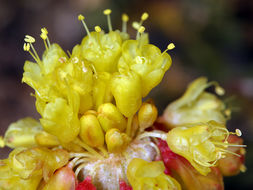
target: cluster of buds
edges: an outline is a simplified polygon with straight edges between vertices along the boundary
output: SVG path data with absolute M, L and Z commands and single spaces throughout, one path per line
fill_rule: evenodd
M 207 82 L 206 78 L 200 78 L 191 83 L 184 95 L 179 99 L 169 105 L 162 116 L 158 119 L 158 110 L 151 100 L 142 102 L 152 89 L 160 83 L 165 73 L 171 66 L 171 57 L 167 52 L 175 47 L 173 43 L 169 43 L 166 50 L 162 52 L 159 48 L 149 43 L 148 35 L 143 24 L 148 17 L 148 13 L 143 13 L 139 22 L 133 22 L 132 27 L 137 30 L 136 39 L 131 39 L 127 31 L 127 23 L 129 19 L 126 14 L 122 14 L 122 31 L 113 29 L 110 17 L 111 10 L 107 8 L 104 12 L 108 23 L 108 34 L 100 26 L 95 26 L 94 31 L 89 30 L 83 15 L 78 15 L 78 20 L 82 23 L 87 34 L 82 40 L 81 44 L 76 45 L 71 52 L 66 53 L 58 44 L 50 43 L 47 29 L 42 27 L 40 36 L 46 47 L 41 59 L 33 46 L 35 38 L 26 34 L 24 48 L 33 58 L 36 62 L 26 61 L 24 67 L 23 81 L 33 88 L 36 101 L 35 106 L 41 117 L 39 121 L 28 117 L 11 124 L 4 136 L 0 138 L 0 147 L 5 145 L 14 149 L 10 154 L 8 158 L 0 161 L 0 189 L 78 190 L 113 189 L 127 190 L 158 189 L 202 189 L 208 184 L 212 187 L 223 188 L 222 175 L 233 175 L 246 170 L 243 161 L 245 150 L 240 137 L 241 133 L 238 128 L 235 133 L 226 130 L 226 121 L 230 117 L 229 110 L 223 102 L 213 94 L 204 91 L 213 84 L 218 95 L 224 95 L 224 90 L 215 82 Z

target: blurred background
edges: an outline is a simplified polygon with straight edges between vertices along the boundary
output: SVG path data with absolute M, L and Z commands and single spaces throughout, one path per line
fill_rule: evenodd
M 32 60 L 28 53 L 23 51 L 23 43 L 24 35 L 29 34 L 39 39 L 40 30 L 43 26 L 48 28 L 50 41 L 58 43 L 66 50 L 71 50 L 74 45 L 80 42 L 85 34 L 83 27 L 77 19 L 77 14 L 82 13 L 86 18 L 86 22 L 91 30 L 96 24 L 107 30 L 106 18 L 102 12 L 106 7 L 112 9 L 112 18 L 113 28 L 121 28 L 121 13 L 126 12 L 130 18 L 128 29 L 134 38 L 135 32 L 131 27 L 131 22 L 139 20 L 142 13 L 146 11 L 151 17 L 143 24 L 150 36 L 150 42 L 163 50 L 171 42 L 175 43 L 176 48 L 170 52 L 173 60 L 172 66 L 165 76 L 161 84 L 153 90 L 149 97 L 153 98 L 158 107 L 161 115 L 163 109 L 173 100 L 181 95 L 190 81 L 200 76 L 206 76 L 211 80 L 217 80 L 226 90 L 226 94 L 223 98 L 228 101 L 233 111 L 232 118 L 228 123 L 228 127 L 231 131 L 238 127 L 242 130 L 246 145 L 248 145 L 246 159 L 247 172 L 234 177 L 225 178 L 225 189 L 253 189 L 252 183 L 253 175 L 253 0 L 247 0 L 119 0 L 13 0 L 0 0 L 0 135 L 2 135 L 10 123 L 27 116 L 39 118 L 34 105 L 34 98 L 29 94 L 33 91 L 25 84 L 21 85 L 21 81 L 24 61 L 27 59 Z M 40 56 L 44 50 L 43 41 L 37 40 L 35 46 Z M 10 149 L 0 149 L 0 158 L 6 158 Z

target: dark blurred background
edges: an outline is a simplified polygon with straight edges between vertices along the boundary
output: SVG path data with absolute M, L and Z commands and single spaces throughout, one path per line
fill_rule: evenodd
M 59 43 L 65 50 L 69 50 L 84 37 L 85 32 L 77 18 L 78 13 L 84 14 L 89 28 L 93 29 L 96 24 L 106 29 L 106 18 L 102 12 L 105 8 L 111 8 L 113 28 L 121 28 L 121 13 L 125 12 L 131 17 L 128 28 L 133 38 L 135 34 L 130 22 L 138 20 L 144 11 L 148 12 L 150 17 L 144 24 L 150 35 L 150 42 L 164 50 L 170 42 L 175 42 L 176 48 L 170 52 L 173 60 L 172 66 L 165 76 L 161 84 L 153 90 L 149 97 L 153 98 L 158 106 L 161 113 L 168 103 L 181 95 L 190 81 L 200 76 L 206 76 L 211 80 L 216 80 L 227 90 L 224 99 L 231 99 L 230 104 L 233 109 L 232 118 L 228 123 L 228 127 L 231 131 L 238 127 L 242 130 L 246 145 L 248 145 L 246 159 L 247 172 L 234 177 L 225 178 L 225 189 L 253 189 L 253 101 L 253 0 L 125 0 L 16 0 L 0 0 L 0 135 L 2 135 L 10 123 L 27 116 L 39 118 L 34 105 L 34 98 L 29 95 L 33 91 L 25 84 L 21 85 L 21 81 L 24 61 L 27 59 L 32 60 L 28 53 L 23 51 L 23 40 L 25 34 L 29 34 L 37 38 L 35 47 L 41 56 L 44 49 L 43 42 L 39 40 L 40 28 L 47 27 L 51 42 Z M 7 157 L 9 149 L 0 149 L 0 158 Z

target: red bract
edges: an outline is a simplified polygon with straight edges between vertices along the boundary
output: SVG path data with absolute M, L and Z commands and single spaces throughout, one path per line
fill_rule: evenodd
M 121 180 L 120 183 L 120 190 L 132 190 L 132 187 L 126 184 L 126 182 Z
M 96 188 L 92 183 L 92 178 L 89 176 L 87 176 L 84 181 L 80 183 L 77 185 L 76 190 L 96 190 Z
M 178 155 L 171 151 L 166 142 L 167 141 L 159 140 L 158 142 L 158 146 L 160 150 L 161 154 L 161 158 L 164 163 L 164 164 L 169 171 L 174 171 L 171 173 L 176 173 L 177 175 L 184 184 L 183 186 L 184 186 L 189 190 L 203 190 L 201 189 L 210 190 L 220 190 L 224 189 L 223 184 L 223 179 L 221 173 L 219 169 L 215 167 L 211 168 L 211 172 L 206 176 L 202 175 L 192 167 L 190 163 L 184 158 L 182 156 Z

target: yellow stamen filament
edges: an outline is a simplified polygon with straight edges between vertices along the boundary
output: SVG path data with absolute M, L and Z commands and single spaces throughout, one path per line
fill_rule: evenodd
M 167 49 L 166 50 L 162 52 L 162 55 L 168 51 L 174 49 L 175 47 L 174 43 L 170 43 L 167 47 Z
M 102 152 L 105 157 L 109 157 L 109 155 L 106 149 L 104 148 L 106 147 L 99 147 L 98 149 Z
M 80 14 L 79 13 L 78 20 L 81 21 L 86 31 L 86 32 L 90 38 L 90 33 L 88 28 L 84 20 L 86 18 L 82 15 Z
M 95 26 L 95 31 L 99 33 L 100 32 L 103 30 L 98 26 Z
M 145 31 L 145 27 L 142 26 L 141 25 L 137 31 L 136 40 L 140 39 L 141 36 L 144 32 Z
M 109 9 L 107 9 L 103 11 L 104 15 L 108 16 L 107 17 L 108 26 L 110 33 L 112 31 L 112 27 L 110 15 L 111 14 L 111 10 Z
M 162 140 L 166 140 L 167 136 L 166 133 L 165 133 L 161 131 L 155 130 L 152 132 L 145 132 L 135 138 L 138 139 L 142 139 L 148 137 L 161 138 Z
M 74 142 L 75 143 L 80 146 L 82 147 L 89 152 L 95 156 L 99 158 L 104 158 L 102 156 L 91 147 L 82 141 L 78 138 L 76 138 Z
M 123 15 L 122 13 L 122 32 L 128 33 L 127 32 L 127 23 L 129 19 L 128 15 L 124 13 Z

